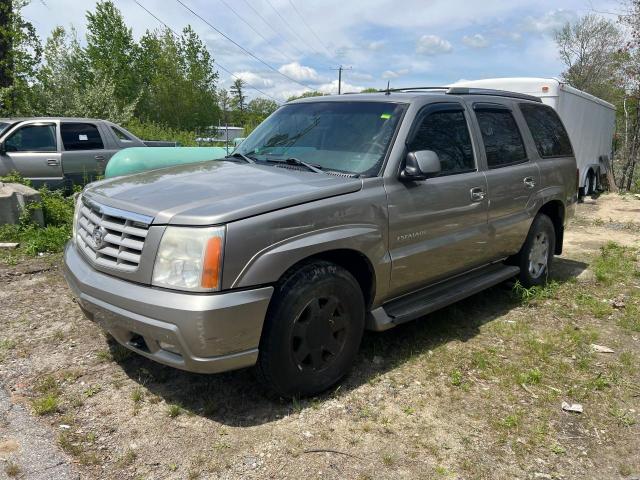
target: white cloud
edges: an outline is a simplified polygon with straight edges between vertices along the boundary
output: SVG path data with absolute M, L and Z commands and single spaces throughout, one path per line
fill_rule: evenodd
M 248 71 L 243 71 L 239 72 L 234 72 L 235 77 L 238 77 L 255 87 L 266 87 L 264 88 L 271 87 L 275 84 L 272 79 L 262 77 L 254 72 Z
M 369 50 L 373 51 L 377 51 L 381 50 L 386 47 L 386 42 L 382 40 L 376 40 L 378 41 L 373 41 L 367 44 L 366 48 Z
M 278 70 L 279 72 L 292 78 L 298 81 L 314 81 L 319 79 L 317 71 L 314 68 L 302 65 L 297 62 L 293 62 L 288 64 L 282 65 Z
M 534 32 L 545 33 L 551 33 L 560 28 L 566 23 L 574 21 L 577 17 L 577 15 L 575 11 L 563 9 L 556 9 L 548 12 L 543 15 L 536 17 L 530 16 L 525 18 L 523 26 L 525 30 Z
M 444 53 L 450 53 L 453 49 L 453 48 L 450 42 L 435 35 L 424 35 L 420 37 L 417 43 L 416 52 L 420 54 L 427 55 L 434 55 Z
M 409 69 L 402 69 L 394 71 L 392 70 L 387 70 L 382 73 L 382 78 L 385 79 L 392 79 L 397 78 L 401 76 L 403 76 L 409 73 Z
M 334 94 L 338 94 L 338 80 L 334 80 L 334 81 L 327 83 L 318 86 L 317 90 L 323 93 Z M 342 93 L 359 92 L 366 88 L 362 86 L 356 86 L 343 81 L 342 83 L 341 90 Z
M 470 47 L 475 48 L 484 48 L 489 45 L 489 41 L 481 34 L 476 34 L 469 36 L 464 36 L 462 40 L 464 44 Z

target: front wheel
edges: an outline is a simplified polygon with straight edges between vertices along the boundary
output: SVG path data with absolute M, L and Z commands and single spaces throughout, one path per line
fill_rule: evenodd
M 555 229 L 552 221 L 546 214 L 538 214 L 534 219 L 524 244 L 520 251 L 515 258 L 515 262 L 520 268 L 519 280 L 522 285 L 527 288 L 534 286 L 540 286 L 546 284 L 548 280 L 555 249 Z
M 259 380 L 267 387 L 283 397 L 308 396 L 323 392 L 344 377 L 354 362 L 364 330 L 365 316 L 364 298 L 358 282 L 347 270 L 330 262 L 317 261 L 304 264 L 286 275 L 277 285 L 267 316 L 260 344 L 256 373 Z

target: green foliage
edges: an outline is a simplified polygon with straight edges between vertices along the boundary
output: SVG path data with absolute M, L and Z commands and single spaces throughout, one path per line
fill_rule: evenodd
M 594 272 L 597 280 L 601 283 L 608 285 L 636 276 L 640 276 L 640 272 L 637 267 L 637 254 L 633 249 L 619 245 L 614 242 L 609 242 L 601 248 L 601 255 L 594 261 Z
M 512 295 L 518 300 L 526 303 L 552 298 L 555 296 L 560 286 L 557 282 L 553 281 L 544 286 L 535 286 L 528 288 L 525 287 L 517 280 L 512 290 Z
M 54 394 L 48 394 L 33 400 L 32 404 L 34 411 L 35 415 L 44 415 L 56 412 L 58 409 L 58 396 Z
M 71 235 L 74 207 L 72 197 L 65 197 L 61 191 L 52 191 L 44 187 L 39 190 L 41 201 L 28 204 L 24 209 L 21 215 L 19 225 L 0 225 L 0 242 L 19 242 L 21 250 L 30 255 L 36 255 L 40 253 L 53 253 L 60 252 Z M 24 179 L 16 172 L 12 172 L 8 175 L 0 178 L 1 182 L 19 183 L 29 185 L 29 181 Z M 41 227 L 33 222 L 32 212 L 41 208 L 45 222 L 45 228 Z
M 321 96 L 325 95 L 321 92 L 317 91 L 307 91 L 298 96 L 292 96 L 287 99 L 287 102 L 289 102 L 297 99 Z
M 182 146 L 197 146 L 195 139 L 197 136 L 196 132 L 175 129 L 155 122 L 142 122 L 136 118 L 134 118 L 126 124 L 126 128 L 136 136 L 145 140 L 177 141 Z

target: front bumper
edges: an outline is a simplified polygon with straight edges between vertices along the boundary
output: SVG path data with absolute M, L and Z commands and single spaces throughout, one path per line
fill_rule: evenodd
M 64 252 L 64 277 L 86 316 L 107 331 L 122 345 L 148 358 L 170 366 L 198 373 L 214 373 L 251 366 L 256 363 L 261 330 L 274 287 L 268 287 L 214 294 L 194 294 L 170 291 L 137 284 L 119 279 L 94 270 L 70 241 Z

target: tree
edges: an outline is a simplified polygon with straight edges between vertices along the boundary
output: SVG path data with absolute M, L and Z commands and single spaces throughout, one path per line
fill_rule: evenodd
M 258 97 L 250 101 L 247 106 L 248 113 L 253 117 L 257 118 L 261 121 L 272 113 L 278 108 L 278 104 L 273 100 Z
M 88 11 L 86 15 L 87 21 L 86 48 L 84 52 L 87 58 L 89 67 L 88 72 L 90 76 L 105 79 L 110 79 L 114 86 L 117 100 L 128 103 L 136 100 L 140 92 L 140 86 L 139 77 L 136 70 L 136 60 L 139 55 L 139 48 L 132 35 L 132 30 L 128 28 L 121 13 L 111 0 L 98 2 L 94 12 Z
M 586 15 L 574 23 L 566 23 L 555 35 L 555 40 L 558 46 L 561 58 L 566 67 L 561 77 L 568 83 L 576 88 L 608 100 L 614 100 L 621 90 L 621 84 L 620 69 L 623 58 L 621 50 L 623 44 L 621 31 L 613 22 L 593 15 Z
M 218 93 L 218 106 L 221 112 L 221 117 L 222 123 L 226 125 L 230 122 L 231 98 L 228 91 L 225 89 L 221 89 Z
M 237 113 L 235 121 L 238 123 L 242 123 L 244 121 L 244 117 L 246 105 L 246 96 L 244 92 L 244 88 L 246 84 L 241 78 L 237 78 L 233 83 L 230 89 L 230 93 L 232 98 L 231 104 L 234 110 L 237 110 Z
M 361 93 L 377 93 L 380 91 L 376 88 L 366 88 L 361 91 Z
M 43 48 L 32 24 L 24 19 L 21 14 L 22 8 L 28 3 L 24 0 L 0 0 L 0 115 L 5 116 L 30 114 L 32 109 L 32 98 L 30 86 L 34 79 L 40 60 Z
M 317 96 L 321 96 L 325 95 L 321 92 L 317 91 L 307 91 L 297 96 L 292 96 L 287 99 L 287 102 L 292 101 L 297 99 L 313 97 Z

